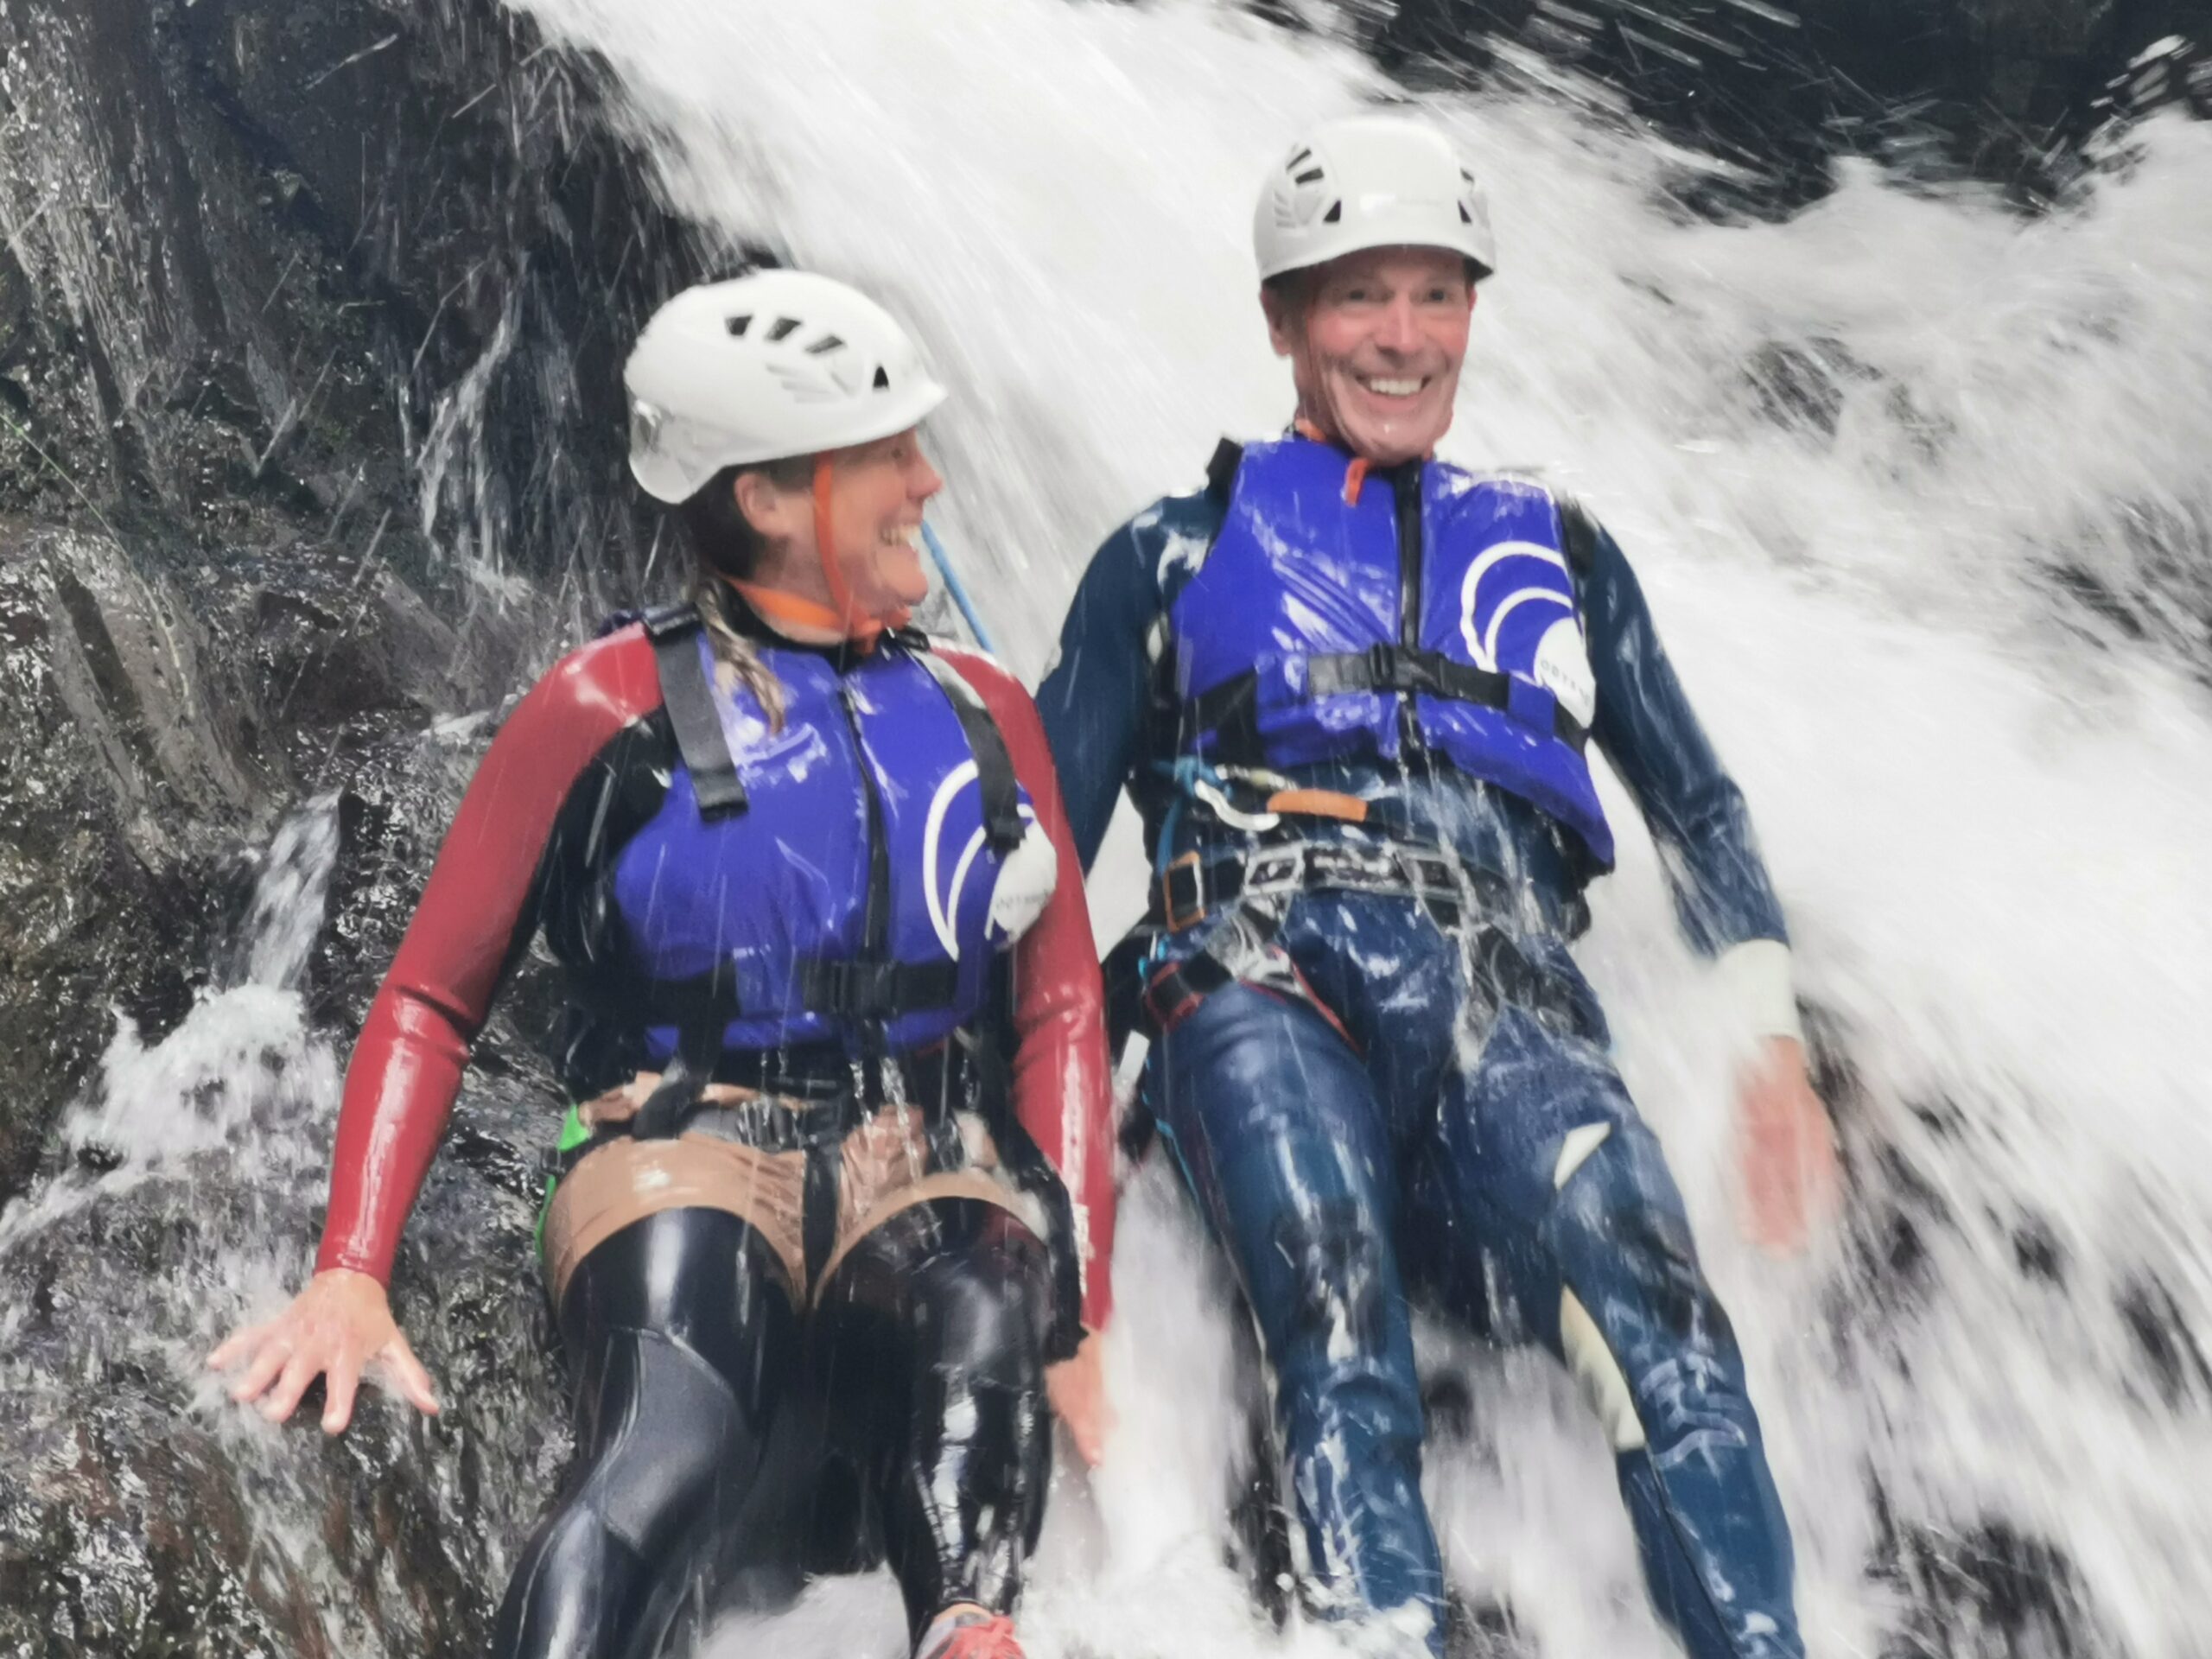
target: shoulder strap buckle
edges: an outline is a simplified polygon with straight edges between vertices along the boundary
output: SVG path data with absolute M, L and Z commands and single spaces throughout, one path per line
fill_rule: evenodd
M 657 643 L 687 637 L 703 626 L 696 606 L 687 601 L 651 607 L 639 614 L 636 619 L 643 626 L 649 639 Z

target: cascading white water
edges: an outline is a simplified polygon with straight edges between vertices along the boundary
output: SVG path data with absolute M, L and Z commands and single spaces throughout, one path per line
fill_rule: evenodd
M 2025 224 L 1973 192 L 1910 193 L 1850 169 L 1829 200 L 1787 225 L 1715 227 L 1666 211 L 1661 187 L 1696 163 L 1559 103 L 1524 97 L 1433 102 L 1486 168 L 1503 245 L 1449 453 L 1472 464 L 1546 464 L 1599 507 L 1636 560 L 1685 680 L 1751 799 L 1797 935 L 1803 988 L 1836 1020 L 1864 1091 L 1848 1123 L 1864 1233 L 1896 1203 L 1917 1217 L 1918 1267 L 1865 1283 L 1845 1250 L 1777 1268 L 1733 1243 L 1725 1177 L 1726 1079 L 1743 1037 L 1674 936 L 1655 858 L 1632 835 L 1582 955 L 1613 1014 L 1630 1084 L 1674 1154 L 1720 1287 L 1738 1318 L 1798 1541 L 1808 1633 L 1821 1655 L 1894 1651 L 1912 1586 L 1867 1579 L 1884 1524 L 1953 1533 L 1998 1519 L 2072 1563 L 2078 1651 L 2164 1659 L 2212 1654 L 2195 1607 L 2212 1570 L 2212 1395 L 2188 1352 L 2212 1340 L 2211 1072 L 2193 1023 L 2212 984 L 2212 720 L 2169 652 L 2064 620 L 2048 573 L 2066 565 L 2154 612 L 2173 601 L 2174 534 L 2212 522 L 2212 128 L 2152 124 L 2139 162 L 2058 213 Z M 1135 506 L 1193 480 L 1216 435 L 1278 427 L 1287 389 L 1258 324 L 1245 233 L 1255 181 L 1301 124 L 1389 90 L 1353 53 L 1192 0 L 1134 8 L 1042 0 L 532 0 L 542 27 L 613 62 L 677 208 L 869 287 L 917 325 L 957 395 L 930 435 L 953 483 L 939 515 L 1012 661 L 1033 677 L 1089 549 Z M 1061 1484 L 1023 1624 L 1037 1656 L 1274 1653 L 1220 1558 L 1222 1467 L 1236 1433 L 1226 1322 L 1198 1235 L 1156 1169 L 1131 1193 L 1111 1361 L 1123 1425 L 1105 1471 Z M 1471 1372 L 1475 1431 L 1432 1458 L 1428 1485 L 1459 1584 L 1509 1606 L 1528 1646 L 1546 1655 L 1662 1656 L 1597 1433 L 1541 1355 L 1484 1355 L 1430 1332 L 1433 1357 Z M 247 1123 L 193 1127 L 192 1079 L 247 1076 L 272 1033 L 313 1075 L 286 1088 L 327 1103 L 336 1077 L 284 985 L 295 950 L 269 928 L 270 957 L 155 1050 L 119 1040 L 79 1141 L 124 1110 L 140 1163 Z M 776 1627 L 778 1653 L 893 1653 L 893 1599 L 880 1580 L 826 1590 Z M 1758 378 L 1825 363 L 1827 425 L 1775 421 Z M 1093 882 L 1104 938 L 1138 906 L 1126 850 Z M 2171 1327 L 2178 1382 L 2164 1376 L 2138 1330 L 2146 1305 Z M 2003 1651 L 1957 1628 L 1932 1637 L 1937 1653 Z M 269 917 L 320 915 L 312 880 Z M 725 1632 L 721 1652 L 757 1651 L 758 1628 Z
M 336 1056 L 313 1035 L 299 987 L 324 922 L 326 896 L 339 848 L 335 795 L 308 800 L 281 824 L 261 861 L 241 931 L 237 982 L 202 994 L 175 1030 L 149 1045 L 130 1019 L 119 1017 L 89 1096 L 62 1123 L 62 1143 L 71 1150 L 97 1149 L 92 1169 L 73 1171 L 0 1213 L 0 1251 L 87 1202 L 176 1172 L 194 1154 L 227 1147 L 271 1175 L 299 1176 L 321 1154 L 289 1131 L 263 1135 L 268 1116 L 289 1117 L 305 1103 L 335 1100 Z
M 1699 163 L 1561 99 L 1432 99 L 1486 171 L 1501 245 L 1447 454 L 1476 465 L 1542 465 L 1593 502 L 1627 546 L 1699 708 L 1750 796 L 1797 937 L 1802 988 L 1834 1019 L 1864 1091 L 1847 1125 L 1863 1238 L 1895 1205 L 1916 1217 L 1916 1265 L 1864 1282 L 1845 1249 L 1777 1267 L 1734 1242 L 1726 1180 L 1727 1078 L 1745 1038 L 1674 935 L 1655 856 L 1633 836 L 1581 954 L 1613 1011 L 1628 1077 L 1675 1157 L 1719 1284 L 1738 1319 L 1800 1549 L 1802 1602 L 1816 1654 L 1898 1651 L 1915 1585 L 1867 1576 L 1885 1528 L 1944 1536 L 1997 1522 L 2072 1562 L 2074 1651 L 2179 1659 L 2212 1652 L 2197 1607 L 2212 1573 L 2212 1404 L 2192 1348 L 2212 1341 L 2212 1077 L 2197 1021 L 2212 984 L 2212 724 L 2172 578 L 2204 561 L 2173 538 L 2212 520 L 2212 127 L 2151 123 L 2136 161 L 2050 216 L 2025 222 L 1976 190 L 1910 191 L 1848 166 L 1830 198 L 1788 223 L 1719 227 L 1668 210 L 1663 185 Z M 1014 665 L 1034 677 L 1089 551 L 1119 518 L 1194 479 L 1216 436 L 1279 428 L 1288 391 L 1259 325 L 1246 234 L 1255 182 L 1301 124 L 1391 91 L 1353 52 L 1191 0 L 1135 8 L 1037 0 L 526 0 L 552 37 L 607 56 L 677 209 L 874 290 L 916 325 L 956 394 L 929 434 L 951 481 L 939 514 Z M 1035 1655 L 1271 1652 L 1219 1560 L 1229 1344 L 1201 1248 L 1167 1181 L 1150 1171 L 1131 1198 L 1111 1358 L 1122 1431 L 1089 1494 L 1064 1478 L 1023 1624 Z M 1599 1436 L 1542 1356 L 1458 1353 L 1439 1332 L 1431 1348 L 1472 1371 L 1474 1444 L 1439 1448 L 1427 1479 L 1456 1579 L 1547 1655 L 1660 1656 Z M 827 1589 L 776 1633 L 779 1652 L 894 1650 L 887 1587 Z M 2053 596 L 2063 565 L 2171 623 L 2133 644 Z M 1824 421 L 1779 421 L 1760 386 L 1825 362 Z M 1136 868 L 1124 850 L 1093 878 L 1103 938 L 1138 907 Z M 1910 1631 L 1935 1652 L 2033 1651 L 2037 1632 Z M 2142 1335 L 2147 1305 L 2168 1329 L 2164 1372 Z

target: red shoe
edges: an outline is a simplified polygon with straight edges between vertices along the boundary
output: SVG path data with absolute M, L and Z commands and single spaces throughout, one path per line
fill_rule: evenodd
M 1026 1659 L 1010 1618 L 971 1608 L 938 1618 L 925 1634 L 922 1646 L 917 1649 L 915 1659 Z

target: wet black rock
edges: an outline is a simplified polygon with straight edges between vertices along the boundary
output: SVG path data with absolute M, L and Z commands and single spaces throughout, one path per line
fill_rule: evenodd
M 2163 102 L 2212 109 L 2212 80 L 2187 41 L 2212 41 L 2211 0 L 1406 0 L 1393 8 L 1345 7 L 1370 31 L 1379 60 L 1414 85 L 1530 78 L 1568 66 L 1618 91 L 1639 122 L 1739 164 L 1738 180 L 1698 179 L 1687 192 L 1694 204 L 1718 211 L 1788 209 L 1824 193 L 1836 155 L 1870 156 L 1923 181 L 1977 177 L 2011 187 L 2024 202 L 2045 199 L 2079 170 L 2082 146 L 2113 113 L 2139 114 Z
M 653 206 L 633 158 L 597 120 L 600 71 L 540 44 L 491 0 L 342 6 L 22 0 L 0 16 L 0 745 L 5 745 L 7 842 L 0 863 L 0 1201 L 16 1190 L 53 1112 L 82 1083 L 115 1004 L 159 1027 L 183 1009 L 236 892 L 235 862 L 302 795 L 352 786 L 361 757 L 396 728 L 498 700 L 569 614 L 627 585 L 638 562 L 617 450 L 619 341 L 658 296 L 697 264 L 702 250 Z M 499 572 L 555 582 L 499 591 Z
M 434 1425 L 376 1396 L 345 1440 L 326 1446 L 308 1420 L 279 1433 L 230 1414 L 196 1382 L 199 1356 L 242 1307 L 241 1271 L 296 1283 L 321 1217 L 336 1056 L 388 957 L 493 715 L 540 657 L 609 594 L 633 597 L 640 544 L 620 481 L 618 353 L 639 318 L 711 252 L 663 215 L 599 114 L 601 70 L 543 44 L 493 0 L 266 6 L 219 0 L 12 0 L 0 14 L 0 1654 L 446 1652 L 481 1647 L 486 1596 L 566 1453 L 530 1246 L 532 1166 L 553 1090 L 524 1030 L 500 1022 L 485 1039 L 497 1063 L 472 1082 L 398 1265 L 394 1300 L 449 1404 Z M 125 1059 L 213 1007 L 283 1024 L 275 1005 L 210 1002 L 254 977 L 257 918 L 249 907 L 278 823 L 322 797 L 338 834 L 326 924 L 305 959 L 311 1034 L 283 1036 L 234 1076 L 203 1076 L 169 1106 L 221 1144 L 171 1154 L 130 1143 L 169 1128 L 109 1113 L 97 1078 L 111 1039 Z

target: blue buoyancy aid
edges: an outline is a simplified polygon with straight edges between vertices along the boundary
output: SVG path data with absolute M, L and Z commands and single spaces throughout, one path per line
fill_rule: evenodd
M 1419 741 L 1467 774 L 1518 794 L 1576 833 L 1601 866 L 1612 862 L 1612 840 L 1584 752 L 1596 699 L 1559 509 L 1549 493 L 1528 482 L 1477 476 L 1439 461 L 1421 465 L 1416 514 L 1410 487 L 1378 474 L 1347 500 L 1347 460 L 1338 449 L 1300 437 L 1247 446 L 1236 467 L 1222 528 L 1205 563 L 1169 608 L 1169 649 L 1186 752 L 1206 759 L 1284 768 L 1363 755 L 1399 761 L 1408 734 L 1402 703 L 1410 696 Z M 1404 604 L 1407 570 L 1414 575 L 1417 605 Z
M 609 892 L 625 969 L 639 981 L 625 998 L 645 1027 L 647 1058 L 662 1065 L 681 1046 L 695 1068 L 709 1057 L 691 1052 L 702 1028 L 720 1030 L 720 1050 L 772 1050 L 826 1041 L 894 1052 L 928 1046 L 976 1016 L 988 999 L 992 959 L 1040 914 L 1057 882 L 1056 859 L 981 697 L 912 635 L 889 636 L 873 654 L 841 667 L 819 652 L 761 644 L 758 654 L 784 687 L 784 718 L 775 726 L 752 693 L 717 667 L 704 632 L 678 617 L 658 645 L 663 690 L 680 749 L 661 806 L 616 855 Z

